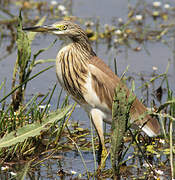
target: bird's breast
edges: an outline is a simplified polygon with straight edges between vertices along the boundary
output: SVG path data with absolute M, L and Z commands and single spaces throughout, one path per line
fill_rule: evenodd
M 63 48 L 62 48 L 59 52 L 56 59 L 56 71 L 58 79 L 58 80 L 61 85 L 73 98 L 75 100 L 79 103 L 85 103 L 84 94 L 86 90 L 84 86 L 85 82 L 86 82 L 87 70 L 86 63 L 83 62 L 77 54 L 77 53 L 72 52 L 72 49 L 68 46 Z
M 59 82 L 64 89 L 64 83 L 62 73 L 62 68 L 61 67 L 64 59 L 63 59 L 65 52 L 69 50 L 67 46 L 65 47 L 63 47 L 58 53 L 56 59 L 56 74 Z

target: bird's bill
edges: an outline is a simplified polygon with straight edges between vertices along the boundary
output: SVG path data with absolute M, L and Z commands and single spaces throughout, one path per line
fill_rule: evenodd
M 56 29 L 52 26 L 48 25 L 43 25 L 45 26 L 37 26 L 29 27 L 25 27 L 22 29 L 26 31 L 39 32 L 44 32 L 53 31 Z

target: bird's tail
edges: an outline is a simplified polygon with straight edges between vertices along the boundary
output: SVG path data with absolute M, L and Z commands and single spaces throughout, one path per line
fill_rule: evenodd
M 141 126 L 142 130 L 150 137 L 152 137 L 156 136 L 160 134 L 160 125 L 157 119 L 153 118 L 149 115 L 146 117 L 146 122 Z
M 160 125 L 157 119 L 150 116 L 147 112 L 148 112 L 145 106 L 137 99 L 136 99 L 133 104 L 131 108 L 130 114 L 131 112 L 131 117 L 132 121 L 133 121 L 138 125 L 140 126 L 138 127 L 142 127 L 141 128 L 147 135 L 151 137 L 156 136 L 160 134 Z

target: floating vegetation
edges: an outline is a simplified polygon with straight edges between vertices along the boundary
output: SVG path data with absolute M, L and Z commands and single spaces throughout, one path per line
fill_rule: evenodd
M 0 115 L 0 179 L 32 179 L 41 178 L 54 179 L 58 177 L 61 179 L 96 179 L 94 178 L 108 179 L 113 178 L 115 173 L 115 162 L 110 166 L 110 155 L 107 160 L 109 164 L 99 173 L 97 169 L 96 159 L 96 152 L 99 147 L 97 137 L 92 130 L 83 127 L 79 120 L 69 121 L 72 117 L 73 111 L 77 108 L 76 104 L 71 105 L 67 96 L 61 101 L 62 94 L 62 90 L 58 93 L 57 110 L 53 110 L 51 102 L 54 94 L 57 89 L 55 84 L 47 93 L 42 95 L 37 92 L 26 102 L 26 97 L 25 93 L 28 87 L 28 83 L 52 67 L 52 65 L 34 74 L 32 72 L 38 65 L 47 62 L 53 62 L 53 59 L 38 59 L 39 55 L 46 51 L 54 45 L 55 41 L 47 48 L 40 50 L 34 54 L 31 51 L 31 43 L 35 39 L 36 33 L 31 33 L 27 34 L 22 31 L 22 25 L 41 25 L 47 20 L 70 19 L 78 22 L 85 26 L 89 39 L 96 45 L 101 42 L 106 45 L 107 50 L 113 49 L 118 53 L 122 52 L 125 47 L 137 53 L 144 50 L 149 54 L 149 48 L 148 43 L 160 42 L 170 48 L 174 54 L 174 22 L 175 8 L 172 4 L 155 1 L 152 4 L 145 1 L 139 1 L 134 5 L 128 4 L 128 12 L 126 19 L 115 17 L 111 23 L 102 25 L 98 19 L 92 18 L 86 18 L 82 19 L 78 17 L 72 16 L 72 1 L 65 1 L 61 3 L 57 1 L 41 1 L 5 0 L 0 2 L 0 21 L 1 25 L 0 30 L 0 47 L 4 52 L 0 58 L 0 62 L 17 49 L 17 57 L 12 77 L 11 91 L 7 90 L 6 85 L 6 80 L 0 82 Z M 121 179 L 171 179 L 175 178 L 175 139 L 173 135 L 175 130 L 174 126 L 175 116 L 175 99 L 174 94 L 169 83 L 168 66 L 164 73 L 159 74 L 156 66 L 153 67 L 153 72 L 147 76 L 141 73 L 137 75 L 142 85 L 140 88 L 144 98 L 143 102 L 148 105 L 152 105 L 152 114 L 158 117 L 161 124 L 162 130 L 161 136 L 151 139 L 141 133 L 137 130 L 127 131 L 122 139 L 122 159 L 120 156 L 117 168 Z M 23 22 L 18 18 L 18 14 L 10 9 L 10 5 L 14 7 L 22 10 L 23 18 Z M 126 78 L 123 72 L 122 78 L 131 84 L 133 91 L 135 90 L 135 82 L 133 77 Z M 106 131 L 106 142 L 109 151 L 110 147 L 110 133 Z M 70 161 L 78 161 L 80 167 L 76 168 Z M 92 159 L 89 166 L 89 157 L 92 157 Z

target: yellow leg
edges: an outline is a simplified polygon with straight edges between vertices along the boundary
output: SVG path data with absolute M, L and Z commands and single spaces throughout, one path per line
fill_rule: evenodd
M 102 147 L 101 159 L 100 164 L 98 168 L 100 170 L 105 168 L 106 158 L 107 160 L 108 154 L 107 150 L 105 146 Z

